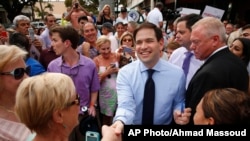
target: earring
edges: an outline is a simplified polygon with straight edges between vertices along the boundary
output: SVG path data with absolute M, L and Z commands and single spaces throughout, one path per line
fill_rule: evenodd
M 65 129 L 68 127 L 64 124 L 62 124 Z

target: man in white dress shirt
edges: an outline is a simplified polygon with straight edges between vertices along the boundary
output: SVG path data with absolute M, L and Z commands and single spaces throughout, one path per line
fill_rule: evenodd
M 181 46 L 181 47 L 175 50 L 174 50 L 169 59 L 169 62 L 176 65 L 180 67 L 182 67 L 187 53 L 190 52 L 190 46 L 191 44 L 190 37 L 192 29 L 191 28 L 194 23 L 201 19 L 201 16 L 200 16 L 196 14 L 190 14 L 179 18 L 177 22 L 177 29 L 176 40 Z M 188 73 L 187 71 L 186 80 L 186 88 L 187 88 L 190 81 L 193 76 L 198 69 L 203 63 L 203 61 L 197 60 L 193 54 L 190 59 Z
M 147 21 L 156 25 L 157 27 L 162 28 L 163 26 L 163 16 L 161 12 L 162 8 L 163 10 L 163 6 L 162 2 L 157 2 L 154 9 L 149 12 L 147 16 Z

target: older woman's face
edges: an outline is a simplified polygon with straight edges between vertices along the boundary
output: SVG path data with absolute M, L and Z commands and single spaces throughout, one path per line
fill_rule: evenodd
M 102 57 L 107 59 L 108 58 L 109 58 L 111 51 L 110 43 L 108 42 L 105 43 L 101 45 L 100 44 L 99 51 L 99 52 L 102 56 Z
M 195 126 L 196 125 L 208 125 L 209 123 L 207 118 L 205 118 L 203 109 L 202 108 L 203 98 L 199 103 L 196 108 L 196 112 L 193 118 Z
M 126 45 L 124 46 L 132 47 L 133 45 L 133 38 L 132 37 L 128 35 L 129 36 L 124 36 L 121 41 L 121 45 Z
M 14 76 L 10 75 L 0 75 L 1 82 L 0 86 L 2 91 L 3 90 L 6 93 L 11 94 L 9 95 L 15 96 L 16 92 L 17 89 L 22 80 L 28 77 L 28 76 L 25 72 L 23 76 L 23 77 L 19 79 L 15 79 Z M 23 59 L 21 57 L 19 60 L 14 63 L 8 64 L 5 66 L 1 72 L 10 72 L 16 69 L 17 68 L 26 68 L 26 65 Z
M 232 53 L 241 58 L 245 57 L 243 55 L 243 45 L 239 40 L 235 40 L 230 46 L 229 49 Z

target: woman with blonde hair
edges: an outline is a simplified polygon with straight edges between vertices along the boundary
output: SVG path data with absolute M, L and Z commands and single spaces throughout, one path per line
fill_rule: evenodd
M 22 141 L 26 140 L 31 133 L 26 126 L 20 123 L 14 112 L 15 99 L 16 95 L 16 91 L 19 85 L 24 79 L 28 77 L 29 71 L 29 67 L 26 66 L 24 59 L 28 53 L 16 46 L 14 46 L 0 45 L 0 80 L 0 141 L 4 140 L 5 141 L 9 140 L 14 141 Z
M 112 16 L 111 9 L 110 5 L 107 4 L 103 6 L 103 8 L 99 13 L 97 19 L 97 25 L 102 25 L 103 23 L 110 22 L 113 26 L 113 21 Z
M 120 46 L 117 50 L 117 51 L 120 55 L 121 56 L 120 59 L 119 66 L 120 68 L 129 63 L 136 60 L 135 45 L 134 39 L 132 34 L 129 32 L 124 32 L 120 39 Z
M 113 116 L 114 116 L 117 104 L 116 80 L 118 69 L 119 71 L 118 61 L 119 63 L 119 55 L 111 52 L 111 42 L 108 38 L 107 36 L 103 35 L 97 39 L 96 44 L 97 47 L 99 51 L 100 55 L 99 55 L 93 59 L 96 65 L 98 71 L 100 83 L 101 85 L 99 92 L 99 99 L 100 111 L 102 115 L 102 122 L 101 120 L 102 125 L 111 125 L 112 123 Z
M 25 124 L 31 131 L 37 133 L 32 141 L 50 141 L 48 140 L 59 141 L 68 140 L 70 134 L 74 128 L 78 123 L 79 102 L 79 97 L 77 93 L 73 82 L 71 78 L 65 74 L 59 73 L 45 73 L 43 74 L 27 78 L 20 85 L 17 90 L 16 99 L 15 111 L 21 122 Z

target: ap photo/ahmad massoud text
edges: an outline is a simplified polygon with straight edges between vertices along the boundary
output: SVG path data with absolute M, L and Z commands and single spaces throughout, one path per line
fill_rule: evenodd
M 128 140 L 138 138 L 149 139 L 147 138 L 156 139 L 163 139 L 167 137 L 249 137 L 250 135 L 250 127 L 246 125 L 242 126 L 238 125 L 232 125 L 234 126 L 229 125 L 211 126 L 201 126 L 197 125 L 193 126 L 178 126 L 158 125 L 149 126 L 137 125 L 125 125 L 124 130 L 123 138 L 127 141 Z

